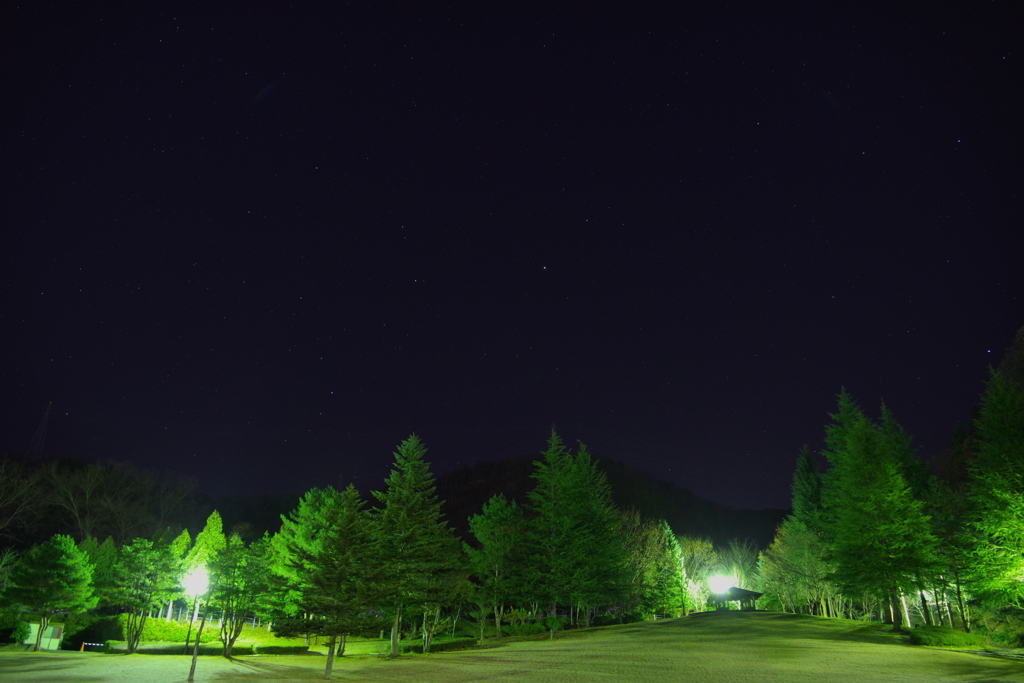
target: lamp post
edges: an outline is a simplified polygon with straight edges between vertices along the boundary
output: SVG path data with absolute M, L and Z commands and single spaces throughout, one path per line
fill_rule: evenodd
M 722 610 L 724 602 L 720 597 L 728 592 L 733 582 L 732 577 L 721 575 L 714 575 L 708 579 L 708 585 L 710 589 L 716 596 L 717 609 Z
M 188 654 L 188 650 L 192 627 L 196 613 L 198 612 L 200 596 L 204 595 L 209 587 L 208 574 L 205 566 L 201 565 L 190 570 L 183 580 L 183 584 L 186 595 L 191 596 L 196 601 L 195 608 L 190 616 L 190 621 L 184 650 L 184 654 Z

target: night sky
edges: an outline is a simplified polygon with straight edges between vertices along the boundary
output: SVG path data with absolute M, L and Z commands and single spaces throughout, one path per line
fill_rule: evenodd
M 26 451 L 51 400 L 45 454 L 132 462 L 193 475 L 210 494 L 285 493 L 353 481 L 364 491 L 382 488 L 396 445 L 414 431 L 425 440 L 435 470 L 541 451 L 553 423 L 565 439 L 682 485 L 703 497 L 739 508 L 787 507 L 793 465 L 803 443 L 818 448 L 841 386 L 874 415 L 883 398 L 929 460 L 942 454 L 955 423 L 965 424 L 989 372 L 1024 321 L 1022 73 L 1019 3 L 899 3 L 836 10 L 837 3 L 732 4 L 636 3 L 329 3 L 4 3 L 1 13 L 0 182 L 0 449 Z

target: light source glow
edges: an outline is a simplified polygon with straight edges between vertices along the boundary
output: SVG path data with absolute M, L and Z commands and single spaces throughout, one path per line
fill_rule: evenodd
M 713 593 L 718 594 L 726 593 L 732 585 L 733 581 L 731 577 L 720 575 L 716 575 L 708 578 L 708 583 L 709 587 Z
M 205 594 L 209 584 L 208 574 L 205 565 L 201 565 L 192 569 L 185 576 L 183 580 L 183 584 L 186 594 L 193 596 L 197 596 Z

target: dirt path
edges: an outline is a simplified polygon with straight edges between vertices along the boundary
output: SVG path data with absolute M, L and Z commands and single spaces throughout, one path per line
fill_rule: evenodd
M 335 680 L 428 683 L 464 683 L 484 681 L 508 681 L 536 683 L 590 683 L 595 682 L 660 683 L 684 680 L 690 683 L 859 683 L 879 681 L 905 683 L 1024 681 L 1024 663 L 903 645 L 892 637 L 876 633 L 873 628 L 773 613 L 729 613 L 697 616 L 676 620 L 563 634 L 554 641 L 528 641 L 489 649 L 406 657 L 392 661 L 366 657 L 341 659 L 335 667 Z M 189 658 L 176 656 L 125 656 L 68 653 L 0 654 L 0 679 L 5 683 L 56 681 L 84 682 L 181 683 L 188 673 Z M 324 657 L 245 657 L 231 662 L 215 656 L 200 658 L 196 683 L 322 680 Z

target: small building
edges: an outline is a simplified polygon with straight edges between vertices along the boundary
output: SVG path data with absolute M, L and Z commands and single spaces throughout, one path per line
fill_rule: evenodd
M 733 602 L 739 602 L 739 607 L 740 611 L 756 611 L 755 603 L 758 598 L 762 597 L 763 593 L 748 590 L 736 587 L 732 587 L 723 593 L 715 594 L 713 599 L 716 604 L 717 610 L 729 610 L 728 603 Z
M 63 636 L 63 624 L 55 624 L 51 622 L 46 628 L 40 643 L 40 649 L 45 650 L 59 650 Z M 28 637 L 22 641 L 24 645 L 34 646 L 39 628 L 39 622 L 29 622 L 30 631 Z

